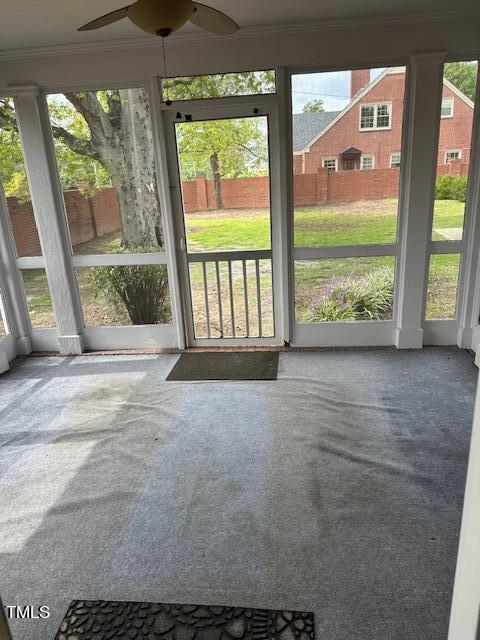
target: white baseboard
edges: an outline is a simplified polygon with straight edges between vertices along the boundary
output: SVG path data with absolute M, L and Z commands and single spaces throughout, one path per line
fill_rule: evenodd
M 415 329 L 401 328 L 397 328 L 395 332 L 395 346 L 399 349 L 419 349 L 423 348 L 423 329 L 413 328 Z
M 59 351 L 61 355 L 78 355 L 83 353 L 84 348 L 83 340 L 83 336 L 79 335 L 75 335 L 71 336 L 58 336 Z
M 24 356 L 28 355 L 32 352 L 32 348 L 31 341 L 29 336 L 24 336 L 16 339 L 16 343 L 18 354 Z

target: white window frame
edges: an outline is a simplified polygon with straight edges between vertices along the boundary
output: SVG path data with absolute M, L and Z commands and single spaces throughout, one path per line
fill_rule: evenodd
M 338 158 L 336 157 L 323 157 L 322 160 L 322 168 L 325 168 L 330 171 L 337 172 L 338 170 Z M 334 169 L 329 169 L 329 168 L 324 165 L 326 164 L 324 163 L 332 161 L 336 164 L 335 165 Z
M 394 153 L 390 153 L 390 162 L 389 164 L 390 168 L 395 168 L 399 168 L 401 164 L 401 152 L 392 152 Z M 398 167 L 397 166 L 393 166 L 393 158 L 396 156 L 400 157 L 399 158 L 398 163 Z
M 359 131 L 366 132 L 370 131 L 385 130 L 390 130 L 392 127 L 392 120 L 393 110 L 392 105 L 393 105 L 392 101 L 381 101 L 383 102 L 367 103 L 361 103 L 359 106 Z M 362 109 L 366 107 L 374 107 L 374 127 L 362 127 Z M 389 126 L 377 126 L 378 118 L 378 108 L 383 106 L 388 106 L 389 112 Z
M 454 113 L 454 97 L 452 96 L 444 96 L 443 98 L 442 96 L 441 111 L 441 117 L 442 119 L 447 118 L 452 118 Z M 446 115 L 443 114 L 444 104 L 447 100 L 450 104 L 450 113 Z
M 445 151 L 445 154 L 444 158 L 445 164 L 448 164 L 449 160 L 461 160 L 462 158 L 462 149 L 449 149 Z M 449 159 L 448 154 L 453 154 L 451 153 L 458 154 L 458 157 L 454 158 L 450 158 Z
M 375 156 L 372 154 L 364 154 L 366 155 L 361 155 L 360 164 L 360 168 L 362 171 L 366 171 L 375 169 Z M 364 168 L 364 159 L 370 159 L 371 161 L 371 167 Z

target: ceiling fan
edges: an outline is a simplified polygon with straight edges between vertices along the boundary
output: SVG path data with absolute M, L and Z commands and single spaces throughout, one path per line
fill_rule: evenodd
M 80 27 L 77 31 L 83 31 L 97 29 L 108 25 L 125 18 L 129 18 L 136 26 L 145 31 L 165 38 L 175 31 L 181 28 L 188 21 L 208 31 L 218 35 L 230 35 L 240 28 L 236 22 L 225 14 L 209 6 L 189 0 L 138 0 L 132 4 L 102 16 Z

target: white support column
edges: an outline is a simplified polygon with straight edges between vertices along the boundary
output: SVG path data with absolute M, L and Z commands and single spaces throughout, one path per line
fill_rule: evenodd
M 412 56 L 407 76 L 407 85 L 402 156 L 402 180 L 399 211 L 400 215 L 399 236 L 401 250 L 398 263 L 395 343 L 398 348 L 421 348 L 423 344 L 423 320 L 434 201 L 443 71 L 444 54 L 437 53 Z
M 285 342 L 290 342 L 294 323 L 293 280 L 293 209 L 294 205 L 293 192 L 293 151 L 292 128 L 291 83 L 291 75 L 285 67 L 278 67 L 276 71 L 277 92 L 279 101 L 278 122 L 279 128 L 277 133 L 279 140 L 280 170 L 280 198 L 281 220 L 281 247 L 277 248 L 282 268 L 282 299 L 275 302 L 283 305 L 283 337 Z
M 157 78 L 153 78 L 149 88 L 149 99 L 152 116 L 152 126 L 158 182 L 159 198 L 162 216 L 162 221 L 168 259 L 167 265 L 170 296 L 176 336 L 176 346 L 183 350 L 186 346 L 185 327 L 184 327 L 179 268 L 177 257 L 175 227 L 171 196 L 171 183 L 167 157 L 167 149 L 165 133 L 162 120 L 162 113 L 160 108 L 161 100 L 161 81 Z
M 9 329 L 15 341 L 16 352 L 21 355 L 28 355 L 32 350 L 30 338 L 30 323 L 23 291 L 23 284 L 16 265 L 16 254 L 8 211 L 2 184 L 0 180 L 0 286 L 2 291 L 5 313 Z
M 479 640 L 480 628 L 480 381 L 477 393 L 469 460 L 461 530 L 449 628 L 448 640 Z
M 18 125 L 23 147 L 26 168 L 36 223 L 46 267 L 52 302 L 57 324 L 60 354 L 80 354 L 83 349 L 83 321 L 80 301 L 72 264 L 72 255 L 61 185 L 55 158 L 53 139 L 45 96 L 34 88 L 21 88 L 13 91 Z
M 480 285 L 480 67 L 477 73 L 477 81 L 470 160 L 468 183 L 468 193 L 465 211 L 465 223 L 464 227 L 465 249 L 462 262 L 462 271 L 460 275 L 460 281 L 463 285 L 460 291 L 460 297 L 458 303 L 458 317 L 459 323 L 457 343 L 459 347 L 477 349 L 480 305 L 480 295 L 478 289 Z

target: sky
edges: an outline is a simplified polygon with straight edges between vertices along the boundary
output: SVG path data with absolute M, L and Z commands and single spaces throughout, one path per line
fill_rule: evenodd
M 306 103 L 316 99 L 322 99 L 324 102 L 324 107 L 325 111 L 333 111 L 342 110 L 350 101 L 350 71 L 340 71 L 338 72 L 330 72 L 307 74 L 300 74 L 292 76 L 293 113 L 301 113 Z M 385 68 L 371 69 L 371 80 L 375 79 Z

